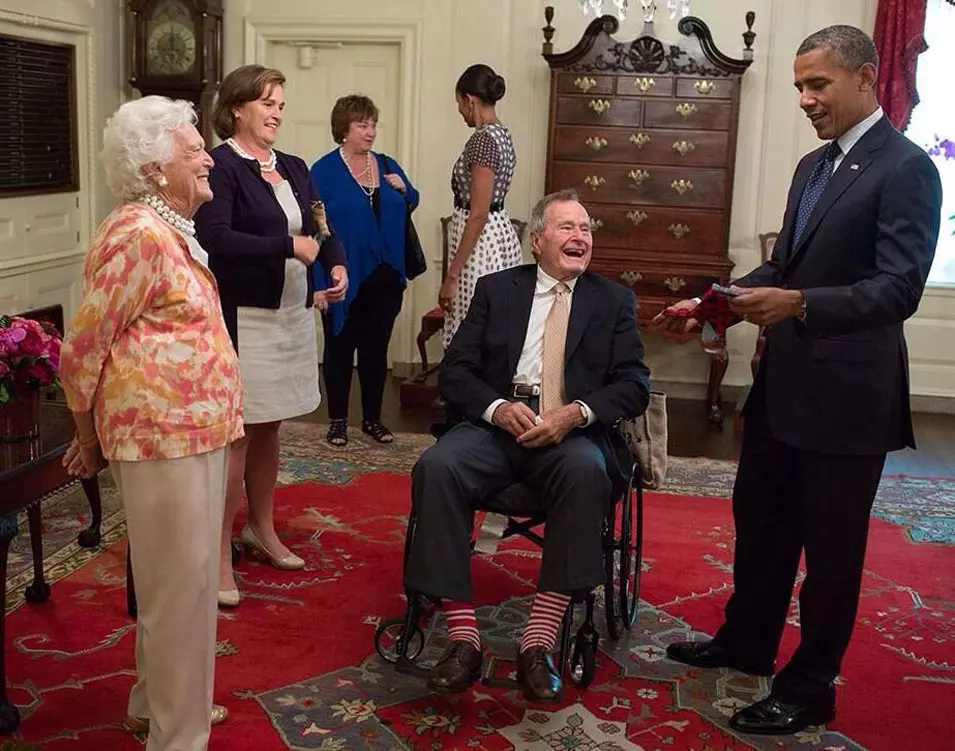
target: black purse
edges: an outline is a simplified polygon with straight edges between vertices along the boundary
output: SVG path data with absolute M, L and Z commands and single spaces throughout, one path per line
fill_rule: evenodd
M 426 258 L 419 237 L 412 219 L 412 210 L 406 203 L 406 217 L 404 247 L 404 255 L 407 279 L 412 280 L 424 273 L 427 269 Z M 394 160 L 385 155 L 386 166 L 388 166 L 391 173 L 396 173 Z

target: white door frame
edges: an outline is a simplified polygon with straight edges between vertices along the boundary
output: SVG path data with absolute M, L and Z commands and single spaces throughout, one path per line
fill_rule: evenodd
M 244 63 L 249 64 L 267 64 L 268 45 L 273 42 L 332 43 L 336 42 L 378 44 L 395 44 L 399 46 L 400 72 L 399 111 L 395 119 L 397 126 L 398 159 L 410 174 L 417 174 L 417 138 L 420 108 L 419 103 L 422 66 L 420 21 L 354 21 L 314 18 L 298 19 L 257 19 L 253 17 L 244 20 Z M 413 328 L 414 314 L 413 305 L 407 303 L 403 308 L 395 328 L 395 340 L 392 350 L 397 355 L 394 359 L 399 362 L 411 362 L 413 358 L 414 334 Z

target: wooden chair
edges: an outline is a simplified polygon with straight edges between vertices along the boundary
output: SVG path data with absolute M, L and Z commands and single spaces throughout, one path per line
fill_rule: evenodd
M 424 383 L 437 370 L 438 365 L 429 363 L 426 347 L 428 340 L 444 328 L 444 311 L 437 305 L 422 316 L 419 332 L 416 338 L 417 345 L 422 364 L 422 370 L 413 380 L 417 383 Z M 445 279 L 449 261 L 450 225 L 452 217 L 446 216 L 440 219 L 442 234 L 442 250 L 441 281 Z M 522 240 L 526 227 L 526 222 L 512 218 L 511 221 L 519 239 Z
M 759 234 L 761 263 L 765 263 L 771 258 L 774 245 L 779 235 L 778 231 Z M 761 325 L 758 330 L 754 353 L 751 359 L 751 372 L 754 379 L 758 370 L 760 360 L 765 344 L 765 336 L 764 329 Z M 737 402 L 734 418 L 734 428 L 737 433 L 742 430 L 742 410 L 752 386 L 748 385 Z

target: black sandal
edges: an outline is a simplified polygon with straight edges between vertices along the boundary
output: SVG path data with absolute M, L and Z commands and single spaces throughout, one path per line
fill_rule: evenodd
M 394 442 L 394 435 L 386 426 L 379 421 L 371 421 L 363 420 L 361 431 L 370 436 L 379 443 L 388 444 Z
M 327 442 L 332 445 L 340 447 L 344 446 L 348 443 L 347 424 L 347 419 L 331 419 L 329 425 L 326 437 Z

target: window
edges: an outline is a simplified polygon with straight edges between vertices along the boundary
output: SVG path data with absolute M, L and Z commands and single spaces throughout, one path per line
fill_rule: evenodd
M 940 235 L 934 263 L 928 280 L 930 284 L 955 284 L 955 105 L 951 98 L 951 84 L 955 55 L 952 51 L 952 41 L 955 37 L 955 0 L 928 0 L 924 35 L 928 48 L 918 59 L 917 86 L 920 102 L 915 108 L 905 134 L 929 153 L 937 167 L 942 178 L 943 198 Z
M 79 190 L 74 82 L 75 48 L 70 45 L 50 43 L 0 34 L 0 97 L 4 103 L 0 110 L 0 197 L 74 191 Z

